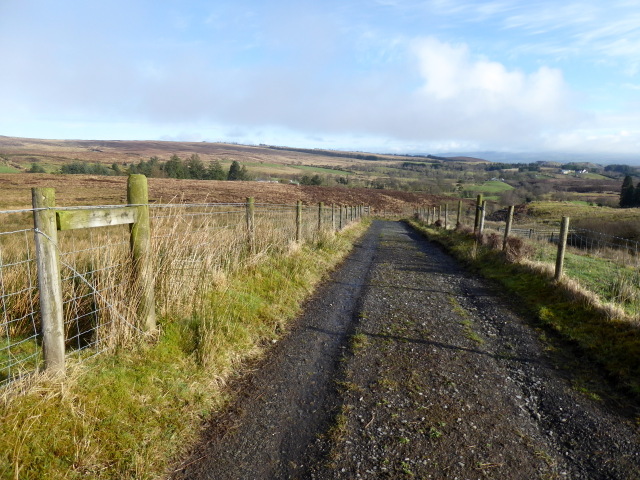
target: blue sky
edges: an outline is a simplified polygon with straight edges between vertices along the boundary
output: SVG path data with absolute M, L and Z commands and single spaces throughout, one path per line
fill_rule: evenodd
M 295 1 L 83 0 L 0 0 L 0 46 L 2 53 L 0 84 L 0 135 L 69 139 L 143 139 L 224 141 L 392 152 L 527 151 L 640 153 L 640 0 L 578 1 L 352 0 Z

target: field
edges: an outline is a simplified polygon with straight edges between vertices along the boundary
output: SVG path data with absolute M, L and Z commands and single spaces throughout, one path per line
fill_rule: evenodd
M 563 165 L 542 160 L 528 164 L 495 164 L 479 159 L 455 157 L 414 156 L 302 149 L 262 145 L 258 146 L 202 142 L 122 141 L 72 141 L 27 139 L 0 136 L 0 173 L 28 172 L 32 168 L 49 173 L 58 173 L 63 165 L 79 162 L 89 165 L 99 164 L 110 173 L 125 174 L 130 167 L 154 157 L 162 164 L 175 154 L 183 161 L 197 154 L 205 167 L 217 160 L 226 171 L 234 160 L 246 167 L 252 180 L 286 183 L 303 181 L 305 177 L 315 177 L 323 186 L 359 188 L 390 191 L 396 190 L 471 199 L 482 192 L 488 201 L 504 205 L 523 203 L 535 200 L 578 200 L 616 207 L 624 174 L 619 170 L 608 169 L 601 165 L 587 164 L 579 166 Z M 200 191 L 205 187 L 188 185 L 189 189 Z M 167 176 L 166 172 L 159 171 L 157 176 Z M 640 180 L 640 173 L 634 170 L 636 177 Z M 387 206 L 393 209 L 396 201 Z M 421 202 L 410 200 L 411 205 Z
M 51 172 L 74 160 L 126 166 L 157 155 L 165 161 L 174 153 L 184 158 L 197 152 L 205 161 L 218 160 L 226 167 L 235 159 L 248 167 L 253 175 L 286 179 L 288 175 L 319 174 L 325 178 L 325 186 L 297 185 L 283 182 L 186 180 L 149 178 L 150 202 L 173 205 L 156 208 L 154 246 L 156 297 L 161 335 L 154 341 L 142 341 L 134 328 L 136 309 L 130 305 L 131 287 L 111 277 L 128 278 L 128 253 L 127 227 L 110 227 L 120 235 L 111 246 L 96 233 L 62 234 L 59 246 L 67 271 L 71 265 L 93 283 L 88 288 L 75 272 L 65 273 L 66 308 L 100 309 L 104 318 L 117 320 L 120 327 L 104 337 L 117 354 L 100 356 L 83 363 L 70 360 L 70 378 L 63 388 L 45 379 L 21 397 L 6 393 L 0 417 L 3 423 L 0 474 L 32 478 L 157 478 L 203 419 L 227 401 L 222 386 L 245 361 L 256 358 L 263 346 L 278 340 L 315 286 L 343 256 L 367 225 L 351 225 L 340 235 L 319 232 L 316 203 L 371 206 L 374 212 L 413 213 L 414 207 L 451 206 L 467 193 L 481 192 L 496 198 L 526 189 L 526 196 L 538 189 L 543 201 L 530 202 L 521 208 L 517 223 L 547 224 L 569 214 L 574 220 L 600 218 L 637 222 L 639 209 L 621 209 L 593 206 L 595 196 L 615 196 L 620 183 L 612 177 L 577 178 L 552 172 L 488 171 L 486 162 L 449 163 L 445 161 L 420 162 L 410 157 L 319 152 L 221 144 L 157 142 L 70 142 L 0 138 L 0 162 L 9 173 L 0 173 L 3 244 L 3 285 L 6 305 L 36 291 L 33 282 L 25 289 L 24 280 L 35 278 L 31 231 L 12 231 L 15 214 L 5 210 L 31 208 L 31 187 L 54 187 L 59 206 L 126 204 L 126 177 L 25 173 L 34 162 Z M 257 247 L 249 246 L 243 206 L 184 210 L 173 203 L 240 203 L 253 196 L 257 204 L 266 204 L 256 223 Z M 576 255 L 567 256 L 567 273 L 585 271 L 595 282 L 619 268 L 605 259 L 589 259 L 588 270 Z M 308 205 L 302 242 L 294 242 L 294 210 L 281 204 L 292 205 L 298 199 Z M 32 369 L 33 339 L 4 350 L 26 358 L 24 369 Z M 19 318 L 25 325 L 34 315 L 27 313 L 35 304 L 33 300 L 22 302 Z M 88 321 L 75 312 L 65 321 L 70 330 Z M 107 304 L 101 287 L 118 285 Z M 560 192 L 568 197 L 566 202 L 552 202 L 547 199 Z M 349 176 L 348 185 L 337 186 L 336 178 Z M 56 443 L 56 449 L 43 455 L 47 445 Z M 632 315 L 637 314 L 636 303 L 629 303 Z M 107 327 L 97 324 L 97 337 Z M 85 330 L 73 337 L 84 341 Z M 634 302 L 640 297 L 632 288 Z
M 434 205 L 448 198 L 424 193 L 356 188 L 313 186 L 260 182 L 185 180 L 150 178 L 149 182 L 150 202 L 163 203 L 180 201 L 189 202 L 244 202 L 247 197 L 254 197 L 257 203 L 290 204 L 300 200 L 307 204 L 322 202 L 327 204 L 360 205 L 370 205 L 375 212 L 394 212 L 411 211 L 417 206 Z M 126 204 L 126 177 L 75 175 L 29 174 L 22 174 L 0 174 L 0 188 L 4 194 L 0 198 L 0 209 L 9 210 L 27 208 L 31 206 L 31 187 L 51 187 L 56 189 L 57 203 L 62 206 L 110 204 Z

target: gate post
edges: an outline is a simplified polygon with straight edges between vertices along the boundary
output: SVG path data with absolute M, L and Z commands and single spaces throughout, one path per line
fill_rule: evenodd
M 562 217 L 561 226 L 556 262 L 554 280 L 558 281 L 562 277 L 562 273 L 567 240 L 569 227 L 569 217 Z
M 55 206 L 55 188 L 32 188 L 32 203 L 34 210 L 34 234 L 38 283 L 40 302 L 45 368 L 56 373 L 65 373 L 65 343 L 63 323 L 63 307 L 60 272 L 56 221 Z
M 151 246 L 151 238 L 148 199 L 148 189 L 147 178 L 141 174 L 133 174 L 128 177 L 127 190 L 127 200 L 129 205 L 136 206 L 138 210 L 137 220 L 130 227 L 130 244 L 133 260 L 134 285 L 140 294 L 140 302 L 138 308 L 138 319 L 143 330 L 152 331 L 156 329 L 156 317 L 155 306 L 154 283 L 150 250 Z

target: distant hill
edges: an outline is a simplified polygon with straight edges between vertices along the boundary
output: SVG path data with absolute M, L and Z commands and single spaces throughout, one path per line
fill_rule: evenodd
M 603 165 L 612 164 L 640 165 L 640 151 L 637 155 L 633 154 L 607 153 L 583 153 L 542 151 L 534 152 L 510 152 L 488 151 L 483 151 L 479 152 L 449 152 L 440 154 L 444 158 L 461 157 L 483 158 L 490 162 L 507 163 L 534 163 L 540 161 L 557 163 L 561 164 L 572 163 L 590 163 Z
M 447 162 L 453 162 L 476 163 L 492 163 L 488 160 L 474 157 L 466 156 L 446 156 L 448 157 L 441 156 L 427 155 L 426 159 L 427 158 Z

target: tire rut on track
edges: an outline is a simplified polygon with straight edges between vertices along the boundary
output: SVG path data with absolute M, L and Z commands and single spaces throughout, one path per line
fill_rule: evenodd
M 224 416 L 214 419 L 201 445 L 176 478 L 247 479 L 275 478 L 352 479 L 358 478 L 521 479 L 640 479 L 640 448 L 636 406 L 623 406 L 582 393 L 581 359 L 568 354 L 560 365 L 549 343 L 541 343 L 536 332 L 515 311 L 509 300 L 495 292 L 490 284 L 465 271 L 450 257 L 400 222 L 375 222 L 349 258 L 309 304 L 305 314 L 287 338 L 279 344 L 245 384 L 236 403 Z M 349 332 L 353 334 L 348 350 L 345 341 Z
M 337 396 L 333 381 L 357 307 L 366 276 L 371 266 L 382 224 L 377 223 L 355 245 L 354 250 L 340 267 L 313 297 L 291 331 L 256 368 L 256 372 L 243 380 L 237 399 L 228 412 L 221 417 L 213 419 L 200 445 L 174 477 L 187 479 L 235 479 L 288 478 L 296 475 L 299 468 L 298 461 L 306 447 L 331 419 Z

